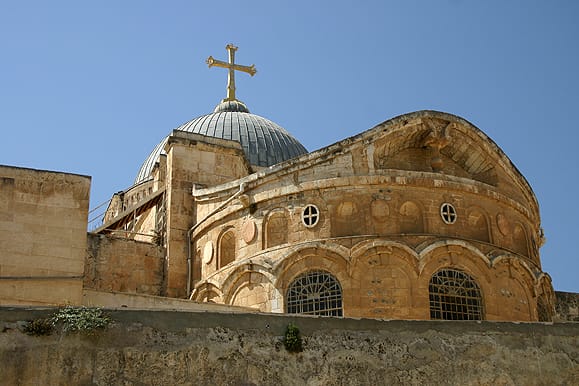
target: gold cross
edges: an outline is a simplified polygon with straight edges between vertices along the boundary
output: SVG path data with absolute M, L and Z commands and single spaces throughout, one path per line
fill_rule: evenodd
M 214 59 L 212 56 L 209 56 L 206 62 L 209 67 L 215 66 L 229 69 L 227 91 L 227 98 L 223 101 L 232 101 L 236 100 L 235 93 L 235 70 L 236 70 L 248 73 L 252 76 L 256 73 L 255 65 L 247 66 L 239 65 L 234 63 L 235 56 L 235 52 L 238 48 L 232 44 L 228 44 L 226 48 L 229 54 L 229 62 L 226 62 Z

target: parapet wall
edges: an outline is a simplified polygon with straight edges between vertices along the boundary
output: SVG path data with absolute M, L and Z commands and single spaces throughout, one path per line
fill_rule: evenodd
M 555 310 L 555 314 L 554 321 L 570 321 L 579 322 L 579 293 L 574 293 L 557 291 L 555 292 L 556 298 Z
M 86 247 L 86 230 L 89 201 L 90 177 L 71 174 L 6 166 L 0 165 L 0 305 L 37 305 L 82 304 L 82 280 Z
M 163 282 L 163 272 L 164 250 L 161 246 L 150 243 L 112 236 L 88 233 L 88 239 L 87 254 L 84 274 L 84 288 L 100 291 L 112 291 L 153 295 L 161 295 Z
M 538 323 L 403 321 L 385 321 L 366 319 L 349 319 L 263 314 L 244 314 L 149 311 L 109 311 L 115 323 L 107 330 L 91 336 L 75 335 L 28 336 L 19 331 L 18 322 L 48 316 L 53 310 L 0 309 L 0 373 L 5 384 L 29 384 L 156 385 L 160 384 L 237 385 L 375 385 L 379 384 L 494 385 L 537 385 L 574 384 L 579 377 L 579 323 L 544 324 Z M 302 332 L 304 352 L 295 354 L 287 353 L 282 342 L 286 327 L 291 322 L 298 326 Z

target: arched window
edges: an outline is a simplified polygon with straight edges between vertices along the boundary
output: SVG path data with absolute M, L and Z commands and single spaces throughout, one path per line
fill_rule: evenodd
M 328 272 L 315 270 L 305 273 L 294 280 L 288 288 L 286 300 L 287 313 L 294 313 L 329 316 L 343 316 L 342 301 L 342 289 L 337 279 Z
M 465 273 L 457 270 L 443 269 L 434 274 L 431 279 L 429 285 L 430 313 L 431 319 L 446 320 L 483 320 L 483 304 L 481 294 L 479 287 L 472 277 Z
M 236 249 L 235 236 L 233 231 L 227 231 L 220 237 L 219 248 L 219 264 L 218 268 L 221 268 L 235 261 L 235 255 Z

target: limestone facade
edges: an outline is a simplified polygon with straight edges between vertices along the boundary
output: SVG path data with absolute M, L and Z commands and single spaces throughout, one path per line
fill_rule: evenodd
M 290 293 L 301 280 L 330 280 L 337 297 L 333 301 L 342 316 L 402 319 L 431 319 L 436 276 L 472 289 L 443 287 L 442 291 L 472 291 L 476 306 L 477 318 L 491 320 L 550 320 L 554 311 L 554 295 L 549 275 L 541 270 L 539 249 L 543 241 L 537 200 L 524 177 L 491 139 L 466 120 L 446 113 L 422 111 L 393 118 L 365 132 L 325 148 L 267 168 L 251 166 L 237 142 L 174 130 L 149 180 L 136 185 L 112 202 L 105 223 L 95 232 L 145 240 L 164 249 L 162 295 L 218 303 L 253 307 L 266 312 L 289 312 Z M 298 295 L 318 306 L 320 293 Z M 143 282 L 129 287 L 151 286 Z
M 0 165 L 0 305 L 42 304 L 80 304 L 82 300 L 83 276 L 86 251 L 86 230 L 89 201 L 90 177 L 64 173 L 37 170 Z
M 101 225 L 86 235 L 90 177 L 2 166 L 0 170 L 0 304 L 76 304 L 102 302 L 101 306 L 123 303 L 149 305 L 153 296 L 246 307 L 265 312 L 396 319 L 467 319 L 543 321 L 553 320 L 555 299 L 550 277 L 542 271 L 539 250 L 543 240 L 537 200 L 529 184 L 498 146 L 480 130 L 460 117 L 433 111 L 420 111 L 391 119 L 367 131 L 317 151 L 267 167 L 251 165 L 241 142 L 176 130 L 165 141 L 150 176 L 125 191 L 114 194 Z

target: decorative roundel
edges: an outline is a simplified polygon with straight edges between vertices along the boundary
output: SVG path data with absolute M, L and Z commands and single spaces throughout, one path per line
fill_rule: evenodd
M 319 210 L 316 205 L 310 204 L 309 204 L 303 209 L 302 214 L 302 221 L 303 225 L 309 228 L 315 227 L 314 226 L 318 223 L 320 215 L 319 214 Z
M 241 232 L 242 237 L 246 244 L 250 244 L 255 238 L 257 232 L 256 231 L 256 226 L 254 221 L 250 219 L 244 223 L 242 227 Z
M 213 245 L 211 241 L 208 241 L 205 245 L 203 249 L 202 255 L 202 259 L 205 264 L 210 264 L 212 260 L 213 256 L 213 252 L 214 250 Z
M 440 208 L 440 214 L 442 219 L 444 223 L 449 224 L 454 224 L 457 218 L 457 216 L 455 208 L 449 203 L 443 203 Z

